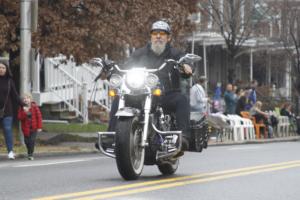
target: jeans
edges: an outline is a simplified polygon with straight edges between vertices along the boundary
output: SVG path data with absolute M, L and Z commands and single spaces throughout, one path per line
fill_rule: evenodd
M 179 92 L 174 92 L 161 96 L 162 109 L 163 107 L 164 111 L 171 112 L 175 112 L 176 118 L 176 124 L 178 129 L 182 131 L 182 136 L 186 137 L 189 141 L 190 137 L 190 106 L 188 100 L 184 95 Z
M 273 138 L 273 127 L 270 125 L 266 126 L 268 127 L 268 136 L 269 138 Z
M 32 156 L 34 151 L 36 136 L 37 136 L 37 132 L 31 132 L 29 136 L 25 136 L 24 138 L 27 150 L 28 156 Z
M 13 118 L 12 116 L 8 116 L 3 118 L 2 119 L 2 124 L 4 132 L 4 134 L 6 145 L 7 151 L 9 152 L 13 150 L 13 139 L 12 124 Z

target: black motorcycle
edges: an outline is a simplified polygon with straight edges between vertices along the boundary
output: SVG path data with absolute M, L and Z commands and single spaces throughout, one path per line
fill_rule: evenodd
M 194 62 L 200 60 L 199 56 L 192 54 L 187 54 L 177 61 L 171 59 L 167 60 L 157 69 L 137 68 L 133 68 L 129 70 L 122 70 L 115 63 L 105 61 L 99 58 L 92 59 L 90 63 L 94 65 L 98 65 L 107 72 L 118 72 L 111 74 L 109 81 L 111 90 L 109 92 L 110 96 L 119 95 L 119 106 L 116 115 L 118 118 L 115 132 L 98 132 L 98 142 L 100 151 L 105 155 L 116 159 L 118 170 L 122 177 L 126 180 L 134 180 L 138 178 L 142 172 L 144 165 L 157 165 L 160 172 L 165 175 L 170 175 L 175 173 L 179 164 L 179 159 L 176 155 L 181 151 L 181 144 L 182 136 L 180 131 L 176 128 L 176 120 L 173 113 L 165 113 L 160 104 L 158 99 L 161 94 L 161 89 L 159 85 L 160 80 L 155 73 L 164 68 L 167 63 L 173 63 L 175 67 L 179 70 L 184 62 Z M 207 141 L 206 136 L 202 132 L 204 129 L 204 121 L 196 121 L 192 128 L 193 138 L 192 151 L 201 151 Z

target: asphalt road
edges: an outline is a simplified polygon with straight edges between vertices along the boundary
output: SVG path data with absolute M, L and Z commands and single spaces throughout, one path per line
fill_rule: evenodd
M 202 153 L 188 153 L 182 158 L 176 175 L 168 177 L 161 176 L 155 166 L 146 166 L 139 180 L 130 182 L 122 180 L 118 173 L 114 160 L 95 154 L 77 156 L 42 158 L 38 158 L 33 161 L 29 161 L 25 159 L 20 159 L 13 161 L 0 161 L 0 199 L 10 200 L 27 199 L 104 199 L 127 200 L 141 200 L 164 199 L 180 200 L 184 199 L 195 200 L 203 199 L 208 200 L 268 200 L 295 200 L 300 199 L 300 142 L 285 142 L 283 143 L 256 144 L 210 147 Z

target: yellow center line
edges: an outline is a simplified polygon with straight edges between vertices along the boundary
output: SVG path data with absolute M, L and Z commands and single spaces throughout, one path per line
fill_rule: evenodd
M 116 197 L 123 196 L 140 193 L 164 189 L 176 187 L 180 186 L 184 186 L 192 184 L 209 182 L 212 181 L 219 180 L 236 177 L 241 176 L 245 176 L 247 175 L 260 173 L 273 171 L 291 168 L 298 167 L 300 167 L 300 164 L 292 164 L 292 165 L 277 167 L 264 169 L 245 172 L 242 172 L 234 174 L 222 175 L 200 179 L 181 181 L 172 183 L 153 186 L 142 188 L 134 189 L 126 191 L 122 191 L 118 192 L 104 194 L 92 196 L 89 196 L 85 198 L 80 198 L 80 200 L 93 200 L 106 199 Z
M 258 166 L 241 168 L 237 169 L 220 171 L 209 173 L 204 173 L 188 176 L 179 177 L 162 179 L 162 180 L 149 181 L 145 182 L 130 184 L 123 185 L 119 186 L 115 186 L 111 187 L 92 190 L 85 191 L 81 192 L 71 193 L 59 195 L 38 198 L 35 200 L 53 200 L 71 198 L 82 197 L 84 196 L 97 194 L 101 193 L 110 192 L 128 189 L 135 188 L 143 187 L 152 185 L 168 183 L 171 182 L 181 181 L 198 178 L 197 180 L 200 178 L 204 178 L 208 176 L 213 176 L 232 173 L 237 173 L 246 171 L 279 166 L 286 165 L 296 164 L 300 164 L 300 160 L 295 160 L 297 161 L 291 161 L 272 164 L 262 165 Z M 179 183 L 172 183 L 169 185 L 177 184 Z M 155 187 L 159 187 L 159 186 L 153 186 Z

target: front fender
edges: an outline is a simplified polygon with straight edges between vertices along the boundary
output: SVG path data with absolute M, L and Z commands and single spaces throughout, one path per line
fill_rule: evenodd
M 139 115 L 141 111 L 138 109 L 130 107 L 125 107 L 120 109 L 119 109 L 115 115 L 115 116 L 120 117 L 132 117 L 137 116 Z

